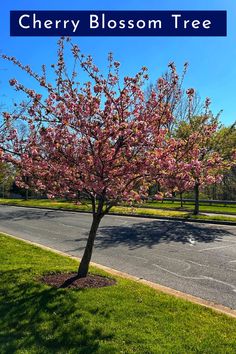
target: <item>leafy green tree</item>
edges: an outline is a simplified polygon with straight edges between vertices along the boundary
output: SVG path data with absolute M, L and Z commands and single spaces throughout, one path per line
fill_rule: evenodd
M 13 183 L 14 179 L 14 174 L 13 169 L 9 164 L 2 162 L 0 162 L 0 182 L 1 194 L 3 198 L 4 198 L 9 191 Z
M 212 142 L 214 150 L 218 152 L 222 155 L 224 159 L 233 162 L 233 158 L 232 153 L 236 148 L 236 122 L 229 127 L 221 126 L 214 136 Z M 209 188 L 208 192 L 212 195 L 213 199 L 236 200 L 236 168 L 235 164 L 232 164 L 231 168 L 224 173 L 223 178 L 221 183 L 214 185 Z
M 189 109 L 189 118 L 181 121 L 175 131 L 175 138 L 183 141 L 185 145 L 185 149 L 182 148 L 184 155 L 182 155 L 182 160 L 191 165 L 191 169 L 189 171 L 189 181 L 193 181 L 192 185 L 194 192 L 195 205 L 194 212 L 197 216 L 199 212 L 199 194 L 200 190 L 209 185 L 220 182 L 223 177 L 223 173 L 229 169 L 230 164 L 230 160 L 229 156 L 232 149 L 228 151 L 228 154 L 223 154 L 222 150 L 215 148 L 215 142 L 219 127 L 219 116 L 215 117 L 212 114 L 208 109 L 210 102 L 207 98 L 205 106 L 206 112 L 199 116 L 195 116 L 191 115 L 191 106 Z M 191 188 L 191 182 L 185 185 Z

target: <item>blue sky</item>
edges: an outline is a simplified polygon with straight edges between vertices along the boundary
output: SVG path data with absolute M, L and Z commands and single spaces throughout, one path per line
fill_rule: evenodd
M 184 86 L 196 88 L 202 98 L 209 96 L 212 101 L 212 109 L 215 114 L 223 108 L 222 122 L 226 125 L 232 124 L 236 119 L 236 64 L 236 0 L 221 1 L 217 0 L 197 1 L 177 0 L 148 0 L 144 1 L 136 0 L 121 1 L 89 0 L 85 1 L 61 0 L 56 1 L 50 0 L 30 1 L 9 0 L 0 6 L 0 30 L 1 36 L 0 51 L 18 58 L 25 64 L 29 64 L 37 71 L 43 63 L 50 64 L 55 62 L 56 45 L 57 37 L 9 37 L 9 10 L 16 10 L 228 10 L 228 37 L 222 37 L 105 37 L 74 37 L 74 42 L 78 44 L 85 54 L 91 54 L 100 68 L 106 65 L 107 52 L 112 51 L 116 59 L 122 63 L 122 70 L 124 74 L 134 74 L 144 65 L 148 67 L 151 80 L 153 83 L 166 69 L 169 61 L 175 61 L 180 72 L 185 61 L 190 65 Z M 8 62 L 0 61 L 0 103 L 5 103 L 10 107 L 12 99 L 17 99 L 16 94 L 8 84 L 8 80 L 14 77 L 20 80 L 26 80 L 23 73 Z

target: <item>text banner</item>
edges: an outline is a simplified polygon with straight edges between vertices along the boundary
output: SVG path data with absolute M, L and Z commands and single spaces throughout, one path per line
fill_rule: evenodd
M 11 36 L 227 36 L 227 11 L 128 11 L 36 11 L 10 11 L 10 32 Z

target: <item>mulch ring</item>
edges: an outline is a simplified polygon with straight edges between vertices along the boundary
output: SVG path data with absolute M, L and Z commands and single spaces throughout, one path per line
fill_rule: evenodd
M 71 288 L 76 289 L 97 288 L 115 285 L 116 284 L 116 280 L 111 278 L 109 278 L 102 276 L 90 274 L 87 275 L 87 277 L 81 278 L 77 278 L 77 273 L 56 273 L 54 274 L 45 275 L 39 280 L 42 282 L 53 287 L 60 288 Z

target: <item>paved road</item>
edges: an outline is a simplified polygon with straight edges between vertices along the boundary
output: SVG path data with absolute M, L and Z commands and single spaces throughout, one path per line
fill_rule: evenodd
M 103 220 L 97 237 L 93 257 L 93 261 L 170 287 L 236 309 L 236 226 L 218 226 L 214 225 L 150 219 L 132 217 L 106 216 Z M 0 206 L 0 230 L 68 253 L 72 255 L 81 256 L 84 248 L 89 226 L 91 222 L 91 214 L 56 211 L 8 206 Z

